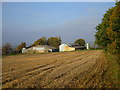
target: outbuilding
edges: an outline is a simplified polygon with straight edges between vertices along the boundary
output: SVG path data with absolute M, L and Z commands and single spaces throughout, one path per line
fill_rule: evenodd
M 85 48 L 87 47 L 76 44 L 72 44 L 72 46 L 73 48 L 74 46 L 75 50 L 80 50 L 87 49 Z
M 69 51 L 74 51 L 76 49 L 69 44 L 62 44 L 59 46 L 59 50 L 60 52 Z
M 34 46 L 26 49 L 24 48 L 22 49 L 22 53 L 39 53 L 48 52 L 52 52 L 54 48 L 55 49 L 57 48 L 47 45 L 36 45 L 38 46 Z

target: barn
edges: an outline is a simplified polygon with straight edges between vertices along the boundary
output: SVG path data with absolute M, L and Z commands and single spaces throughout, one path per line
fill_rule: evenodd
M 76 49 L 69 44 L 62 44 L 59 46 L 59 50 L 60 52 L 67 51 L 74 51 Z
M 36 45 L 38 46 L 34 46 L 26 49 L 27 48 L 23 48 L 22 51 L 22 53 L 40 53 L 47 52 L 51 52 L 56 48 L 48 45 Z
M 76 49 L 74 50 L 80 50 L 87 49 L 85 48 L 87 47 L 83 46 L 76 44 L 75 44 L 70 45 Z
M 81 46 L 76 44 L 70 44 L 72 45 L 68 44 L 62 44 L 59 46 L 59 50 L 60 52 L 64 51 L 68 51 L 81 50 L 86 49 L 86 47 L 85 46 Z

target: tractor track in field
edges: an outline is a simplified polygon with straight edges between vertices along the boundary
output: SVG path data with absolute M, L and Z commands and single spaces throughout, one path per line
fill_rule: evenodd
M 101 50 L 93 50 L 89 51 L 83 51 L 69 52 L 55 53 L 31 55 L 20 55 L 9 57 L 4 57 L 3 60 L 3 78 L 2 85 L 3 83 L 3 88 L 44 88 L 50 88 L 71 87 L 77 88 L 92 87 L 100 87 L 100 84 L 99 84 L 102 79 L 102 74 L 106 65 L 106 61 L 104 60 L 103 59 L 104 55 L 103 55 Z
M 37 69 L 50 65 L 56 62 L 58 60 L 53 60 L 55 61 L 42 65 L 41 65 L 34 67 L 30 68 L 32 69 L 22 70 L 24 71 L 20 70 L 21 72 L 26 71 L 24 72 L 29 73 Z M 12 73 L 10 72 L 6 73 L 5 71 L 4 77 L 5 76 L 9 73 Z M 14 72 L 13 70 L 13 73 L 19 72 L 20 71 L 16 71 Z M 73 61 L 69 62 L 67 63 L 70 63 L 75 62 Z M 69 58 L 71 58 L 70 56 Z M 20 72 L 19 74 L 21 74 Z M 77 57 L 77 56 L 76 55 L 76 57 Z M 67 57 L 67 59 L 68 59 L 68 58 Z M 8 71 L 9 71 L 9 70 L 8 69 Z M 3 83 L 4 83 L 4 82 L 3 81 Z
M 46 64 L 45 65 L 41 65 L 31 69 L 31 70 L 29 69 L 29 70 L 25 71 L 27 73 L 24 76 L 30 76 L 24 79 L 26 79 L 34 77 L 36 75 L 42 71 L 48 70 L 54 68 L 55 66 L 52 66 L 52 67 L 46 67 L 46 66 L 54 64 L 57 60 L 53 61 L 52 63 Z M 42 68 L 42 70 L 41 71 L 39 71 L 36 74 L 35 73 L 33 74 L 33 72 L 36 72 L 35 70 L 38 70 Z M 13 81 L 20 78 L 23 77 L 23 76 L 19 77 L 19 78 L 14 78 L 15 79 L 9 80 L 9 81 Z M 67 64 L 72 63 L 79 60 L 75 60 L 67 63 Z M 63 64 L 63 62 L 59 66 L 56 66 L 57 68 Z M 6 83 L 8 80 L 4 81 L 3 84 Z M 30 75 L 32 75 L 31 77 Z M 44 67 L 45 67 L 45 68 Z M 15 72 L 14 72 L 15 73 Z M 32 72 L 32 73 L 31 73 Z M 19 73 L 20 74 L 20 73 Z M 33 75 L 32 74 L 33 74 Z

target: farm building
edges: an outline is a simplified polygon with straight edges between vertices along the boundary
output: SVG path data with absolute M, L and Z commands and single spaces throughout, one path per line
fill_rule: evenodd
M 60 52 L 65 51 L 74 51 L 75 49 L 75 48 L 68 44 L 62 44 L 59 46 L 59 50 Z
M 82 50 L 87 48 L 85 46 L 81 46 L 77 44 L 72 44 L 71 46 L 75 48 L 75 50 Z
M 23 48 L 22 51 L 22 53 L 38 53 L 47 52 L 51 52 L 55 50 L 55 48 L 51 46 L 47 45 L 39 45 L 32 47 L 25 49 L 27 48 Z
M 82 46 L 74 44 L 70 45 L 71 44 L 62 44 L 59 46 L 59 50 L 60 52 L 64 51 L 68 51 L 81 50 L 86 49 L 86 47 L 84 46 Z

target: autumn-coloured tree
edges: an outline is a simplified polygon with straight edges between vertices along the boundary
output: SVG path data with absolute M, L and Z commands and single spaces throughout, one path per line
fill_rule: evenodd
M 104 15 L 103 20 L 102 18 L 102 23 L 100 24 L 96 27 L 97 31 L 95 36 L 96 38 L 96 43 L 106 49 L 106 51 L 107 51 L 113 54 L 117 54 L 120 53 L 120 2 L 118 2 L 117 1 L 116 6 L 113 7 L 107 11 Z
M 42 45 L 46 45 L 47 43 L 46 37 L 41 37 L 41 38 L 35 41 L 31 46 Z
M 110 22 L 109 23 L 110 25 L 107 29 L 107 34 L 109 38 L 111 41 L 110 45 L 109 43 L 108 46 L 108 51 L 114 54 L 119 53 L 120 53 L 120 2 L 119 2 L 117 3 L 116 4 L 116 5 L 113 9 L 113 11 L 110 17 Z
M 2 53 L 3 55 L 7 55 L 11 53 L 12 53 L 12 49 L 13 51 L 12 46 L 10 43 L 7 43 L 3 45 L 2 48 Z
M 82 45 L 80 46 L 85 46 L 85 40 L 83 39 L 77 39 L 75 42 L 75 44 Z
M 21 49 L 26 47 L 26 43 L 25 42 L 21 42 L 21 44 L 17 46 L 15 50 L 16 50 L 16 52 L 20 53 L 20 52 L 23 50 Z
M 59 48 L 60 43 L 61 45 L 61 41 L 60 37 L 50 37 L 49 39 L 48 37 L 47 44 L 54 47 Z

